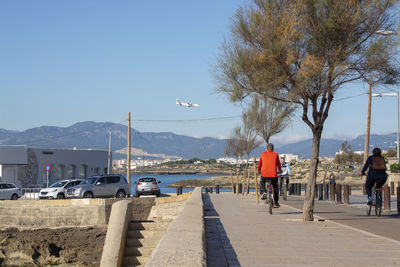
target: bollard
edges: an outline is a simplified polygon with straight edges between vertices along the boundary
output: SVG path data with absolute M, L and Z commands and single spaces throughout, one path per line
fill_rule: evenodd
M 344 184 L 344 203 L 347 204 L 351 204 L 349 203 L 350 189 L 350 185 L 346 184 L 345 186 Z
M 329 200 L 331 201 L 335 201 L 335 184 L 331 184 L 328 186 L 330 186 L 329 190 L 330 194 Z
M 297 190 L 296 194 L 300 196 L 301 194 L 301 184 L 299 183 L 297 183 Z
M 337 188 L 336 193 L 336 203 L 338 204 L 342 204 L 342 186 L 341 184 L 337 184 L 336 187 Z
M 212 194 L 213 192 L 213 188 L 211 186 L 209 189 Z
M 318 199 L 319 189 L 318 185 L 316 183 L 315 188 L 314 192 L 315 190 L 315 194 L 314 198 L 317 199 Z
M 383 194 L 384 210 L 390 211 L 391 207 L 390 190 L 389 186 L 387 185 L 386 184 L 383 188 Z
M 179 186 L 177 188 L 177 195 L 181 195 L 182 194 L 182 190 L 181 192 L 182 188 L 183 187 Z M 206 194 L 207 192 L 207 187 L 206 189 Z
M 328 200 L 329 188 L 329 184 L 325 184 L 324 187 L 324 191 L 323 200 L 326 200 L 324 201 Z
M 366 195 L 365 183 L 363 183 L 362 188 L 362 194 L 365 195 Z
M 295 183 L 293 184 L 294 188 L 294 193 L 293 191 L 294 195 L 298 195 L 298 190 L 297 186 L 298 188 L 298 183 Z
M 232 190 L 234 191 L 232 191 L 235 195 L 236 193 L 236 185 L 233 185 Z
M 294 185 L 292 182 L 290 185 L 289 191 L 289 195 L 293 195 L 294 193 Z
M 216 194 L 219 194 L 220 190 L 220 185 L 218 185 L 220 184 L 216 185 Z
M 397 189 L 396 194 L 397 192 L 397 213 L 400 214 L 400 188 L 398 185 Z
M 395 188 L 393 180 L 391 183 L 390 181 L 390 195 L 395 195 Z
M 241 194 L 243 190 L 241 189 L 243 189 L 242 186 L 243 186 L 241 182 L 240 184 L 239 182 L 238 193 Z
M 320 184 L 318 185 L 319 189 L 319 195 L 318 200 L 323 200 L 323 192 L 324 194 L 323 189 L 323 184 Z

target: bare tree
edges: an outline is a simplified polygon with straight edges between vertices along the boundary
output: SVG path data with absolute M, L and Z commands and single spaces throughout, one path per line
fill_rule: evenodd
M 387 0 L 296 0 L 254 0 L 247 8 L 239 8 L 233 20 L 231 31 L 232 39 L 224 42 L 216 71 L 217 91 L 226 93 L 232 101 L 241 101 L 250 95 L 262 95 L 276 100 L 298 104 L 302 111 L 302 119 L 311 129 L 313 136 L 311 163 L 303 209 L 303 221 L 313 221 L 314 199 L 320 144 L 324 124 L 328 116 L 331 105 L 337 90 L 347 84 L 357 81 L 365 81 L 371 84 L 395 84 L 400 74 L 395 60 L 397 36 L 384 36 L 375 33 L 380 30 L 393 30 L 399 11 L 393 9 L 397 1 Z
M 235 128 L 234 128 L 232 137 L 227 140 L 225 148 L 225 155 L 230 155 L 235 157 L 237 162 L 238 162 L 238 160 L 242 158 L 244 154 L 244 149 L 241 131 L 241 127 L 239 126 Z
M 264 95 L 260 97 L 253 97 L 253 99 L 249 109 L 247 112 L 253 127 L 260 137 L 268 144 L 270 137 L 281 132 L 290 124 L 290 120 L 295 108 L 293 104 L 272 99 Z

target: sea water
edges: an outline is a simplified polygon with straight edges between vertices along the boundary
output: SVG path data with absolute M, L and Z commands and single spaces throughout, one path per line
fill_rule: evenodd
M 211 174 L 131 174 L 131 192 L 135 192 L 135 188 L 136 184 L 133 182 L 137 182 L 139 178 L 144 177 L 152 177 L 156 178 L 157 181 L 161 181 L 162 182 L 158 184 L 161 190 L 161 193 L 176 193 L 176 188 L 167 187 L 169 186 L 169 185 L 182 180 L 208 178 L 219 176 L 223 176 L 225 175 Z M 182 189 L 183 193 L 194 191 L 192 190 L 195 188 L 184 188 Z
M 208 178 L 220 176 L 225 176 L 227 175 L 215 174 L 131 174 L 131 192 L 135 193 L 135 188 L 136 184 L 133 182 L 137 182 L 139 178 L 144 177 L 154 177 L 158 181 L 162 182 L 158 184 L 162 193 L 176 193 L 177 189 L 172 187 L 168 187 L 169 185 L 182 180 L 199 179 L 204 178 Z M 233 190 L 230 188 L 220 188 L 220 192 L 230 192 Z M 190 192 L 194 190 L 194 188 L 183 188 L 182 191 L 184 193 Z M 254 188 L 250 188 L 250 192 L 254 192 Z M 236 180 L 235 183 L 236 186 Z M 243 189 L 244 191 L 244 186 Z

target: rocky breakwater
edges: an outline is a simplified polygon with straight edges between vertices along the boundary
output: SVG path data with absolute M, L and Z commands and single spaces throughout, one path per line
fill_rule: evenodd
M 335 168 L 335 165 L 332 160 L 321 159 L 317 172 L 317 184 L 324 183 L 329 183 L 330 177 L 332 174 L 335 178 L 336 183 L 341 184 L 348 184 L 355 187 L 359 187 L 363 184 L 363 180 L 360 175 L 361 165 L 353 169 L 349 168 Z M 233 184 L 236 184 L 239 178 L 239 183 L 247 184 L 248 175 L 247 172 L 243 178 L 243 169 L 241 169 L 238 177 L 234 170 L 232 177 L 230 175 L 224 176 L 218 176 L 207 178 L 184 180 L 172 184 L 168 187 L 177 187 L 181 186 L 186 188 L 203 187 L 214 187 L 219 184 L 220 188 L 231 188 L 233 179 Z M 290 179 L 291 183 L 307 183 L 310 170 L 310 160 L 302 160 L 300 161 L 292 162 L 290 167 L 292 172 Z M 254 166 L 249 167 L 250 175 L 249 183 L 251 188 L 254 188 Z M 225 173 L 229 173 L 231 171 L 227 168 Z M 258 179 L 259 175 L 257 175 Z
M 152 166 L 138 167 L 132 171 L 133 173 L 144 174 L 229 174 L 230 171 L 229 166 L 218 164 L 187 164 L 181 165 L 177 164 L 175 165 L 162 165 Z

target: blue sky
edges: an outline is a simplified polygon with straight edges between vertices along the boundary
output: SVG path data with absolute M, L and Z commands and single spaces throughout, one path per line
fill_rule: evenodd
M 233 15 L 238 7 L 245 4 L 245 0 L 195 1 L 174 0 L 166 1 L 140 1 L 40 0 L 1 0 L 0 5 L 0 88 L 1 95 L 0 116 L 0 128 L 11 130 L 23 130 L 44 125 L 65 127 L 81 121 L 122 122 L 131 111 L 133 128 L 140 131 L 161 132 L 167 131 L 197 137 L 228 137 L 235 126 L 240 124 L 240 119 L 184 122 L 149 122 L 137 120 L 188 120 L 240 116 L 242 108 L 229 102 L 226 96 L 215 93 L 215 86 L 211 72 L 224 37 L 229 37 L 229 26 Z M 324 129 L 324 137 L 349 138 L 365 134 L 367 99 L 366 94 L 334 103 Z M 396 98 L 374 98 L 371 133 L 387 133 L 396 131 Z M 274 139 L 279 143 L 286 143 L 310 137 L 311 132 L 297 115 L 290 127 Z M 343 89 L 336 94 L 337 99 L 366 93 L 367 85 L 354 84 Z M 175 98 L 200 104 L 200 108 L 186 108 L 175 105 Z

